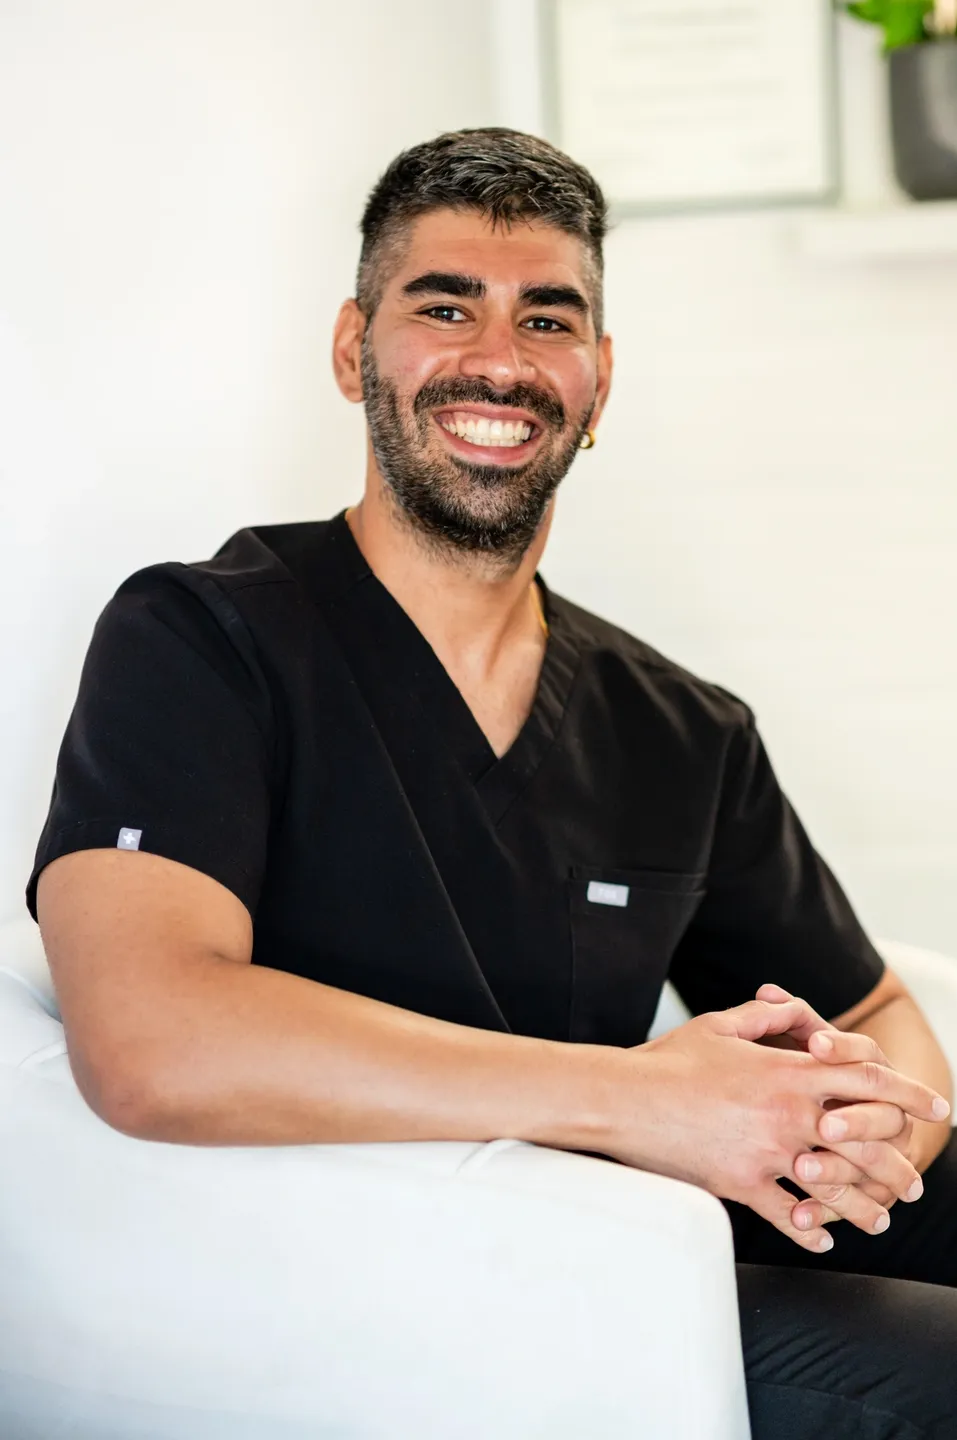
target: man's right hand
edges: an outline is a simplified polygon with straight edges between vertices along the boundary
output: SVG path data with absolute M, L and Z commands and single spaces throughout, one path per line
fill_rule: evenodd
M 820 1018 L 803 1000 L 793 999 L 782 1003 L 754 1000 L 728 1010 L 703 1014 L 623 1055 L 643 1059 L 642 1118 L 637 1125 L 634 1114 L 619 1116 L 609 1153 L 621 1161 L 694 1183 L 719 1197 L 746 1204 L 800 1246 L 816 1252 L 832 1248 L 833 1239 L 822 1226 L 801 1231 L 790 1220 L 797 1199 L 775 1182 L 783 1176 L 802 1184 L 794 1169 L 795 1158 L 821 1143 L 818 1125 L 828 1102 L 880 1101 L 892 1104 L 914 1118 L 932 1120 L 937 1091 L 890 1068 L 861 1063 L 829 1066 L 802 1050 L 782 1049 L 751 1043 L 771 1035 L 809 1033 L 820 1025 Z M 872 1201 L 876 1216 L 883 1208 Z

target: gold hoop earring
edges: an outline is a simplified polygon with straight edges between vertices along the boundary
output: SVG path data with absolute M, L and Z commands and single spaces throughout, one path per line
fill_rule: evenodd
M 583 450 L 588 450 L 594 447 L 596 439 L 594 430 L 589 429 L 579 442 L 579 448 Z

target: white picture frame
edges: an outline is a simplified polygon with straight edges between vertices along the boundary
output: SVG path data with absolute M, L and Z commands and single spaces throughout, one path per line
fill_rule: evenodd
M 538 0 L 542 133 L 593 172 L 616 214 L 628 214 L 706 208 L 715 209 L 835 201 L 839 192 L 835 18 L 830 0 L 660 0 Z

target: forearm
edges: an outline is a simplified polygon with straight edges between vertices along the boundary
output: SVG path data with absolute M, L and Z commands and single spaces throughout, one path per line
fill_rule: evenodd
M 947 1060 L 917 1005 L 909 996 L 900 996 L 890 1000 L 871 1015 L 850 1028 L 853 1032 L 864 1034 L 875 1040 L 895 1069 L 932 1087 L 953 1104 L 953 1080 Z M 951 1120 L 949 1116 L 944 1122 L 914 1121 L 910 1160 L 922 1172 L 940 1153 L 950 1138 Z
M 115 1127 L 146 1138 L 186 1143 L 246 1145 L 444 1139 L 488 1140 L 505 1136 L 571 1149 L 601 1150 L 616 1053 L 607 1047 L 571 1045 L 475 1029 L 440 1021 L 271 969 L 212 958 L 186 964 L 174 976 L 167 973 L 161 994 L 143 994 L 128 1010 L 124 1041 L 103 1064 L 98 1082 L 88 1086 L 100 1099 L 94 1106 Z

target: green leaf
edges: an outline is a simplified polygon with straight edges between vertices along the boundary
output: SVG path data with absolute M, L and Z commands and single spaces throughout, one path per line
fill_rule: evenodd
M 913 4 L 891 4 L 885 23 L 885 51 L 923 42 L 927 37 L 924 27 L 924 18 L 933 8 L 932 0 L 916 0 Z
M 865 21 L 884 25 L 889 7 L 889 0 L 858 0 L 858 3 L 851 3 L 846 6 L 849 13 Z
M 934 0 L 854 0 L 854 3 L 847 3 L 844 7 L 849 14 L 864 21 L 882 26 L 884 30 L 884 47 L 886 51 L 922 42 L 928 39 L 924 26 L 924 18 L 934 9 Z

